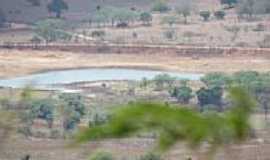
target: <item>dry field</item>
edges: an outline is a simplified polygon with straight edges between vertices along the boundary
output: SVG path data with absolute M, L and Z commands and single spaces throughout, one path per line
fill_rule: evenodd
M 157 53 L 153 54 L 142 54 L 144 53 L 136 54 L 137 53 L 131 54 L 104 54 L 100 53 L 96 54 L 78 53 L 59 51 L 52 51 L 16 50 L 0 49 L 0 77 L 5 78 L 19 76 L 37 72 L 41 72 L 50 70 L 73 69 L 80 68 L 103 67 L 141 68 L 152 69 L 168 70 L 182 72 L 207 73 L 210 72 L 222 72 L 231 73 L 243 70 L 253 70 L 263 72 L 270 71 L 270 59 L 263 56 L 254 56 L 241 54 L 241 55 L 234 54 L 229 56 L 206 56 L 202 57 L 184 56 L 180 56 L 176 54 Z

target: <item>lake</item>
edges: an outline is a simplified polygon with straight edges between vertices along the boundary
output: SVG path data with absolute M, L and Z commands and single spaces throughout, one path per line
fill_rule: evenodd
M 152 79 L 159 74 L 167 74 L 175 77 L 179 79 L 195 80 L 199 80 L 204 74 L 190 73 L 181 73 L 164 71 L 146 70 L 129 69 L 109 68 L 96 68 L 94 69 L 77 69 L 57 71 L 52 71 L 19 77 L 8 79 L 0 80 L 0 86 L 4 87 L 21 88 L 27 85 L 32 85 L 36 88 L 43 89 L 53 89 L 56 84 L 65 84 L 83 82 L 101 81 L 106 80 L 142 80 L 142 78 Z

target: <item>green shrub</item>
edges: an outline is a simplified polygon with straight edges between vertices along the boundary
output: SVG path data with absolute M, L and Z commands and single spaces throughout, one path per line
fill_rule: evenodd
M 113 160 L 114 159 L 112 154 L 111 153 L 99 151 L 100 152 L 98 152 L 91 156 L 89 160 Z
M 177 38 L 176 33 L 177 32 L 173 29 L 169 29 L 168 31 L 167 29 L 164 33 L 165 38 L 169 40 L 175 40 Z
M 178 18 L 175 16 L 166 16 L 162 18 L 162 23 L 165 24 L 169 24 L 167 25 L 172 26 L 177 23 Z
M 223 73 L 218 73 L 219 72 L 215 73 L 211 73 L 207 74 L 201 78 L 201 81 L 209 87 L 221 86 L 222 87 L 226 85 L 226 84 L 230 82 L 230 77 Z
M 92 31 L 91 36 L 94 37 L 104 37 L 106 34 L 106 32 L 102 30 L 94 30 L 96 31 Z
M 142 156 L 141 156 L 139 160 L 162 160 L 160 155 L 159 155 L 151 152 L 146 154 Z
M 167 74 L 160 74 L 156 76 L 155 76 L 153 80 L 155 82 L 156 86 L 158 89 L 162 89 L 166 86 L 170 86 L 175 82 L 176 78 L 171 76 Z
M 73 130 L 80 121 L 80 120 L 85 114 L 85 107 L 84 100 L 82 96 L 78 94 L 63 94 L 59 96 L 59 98 L 61 101 L 61 106 L 63 106 L 62 110 L 62 114 L 63 114 L 65 118 L 64 127 L 65 130 Z
M 152 13 L 146 12 L 144 12 L 140 14 L 140 19 L 144 24 L 145 25 L 150 25 L 150 21 L 151 22 L 153 18 L 151 14 Z
M 170 9 L 167 3 L 165 2 L 167 1 L 161 0 L 157 0 L 154 4 L 153 8 L 152 6 L 152 11 L 156 11 L 162 13 L 169 11 Z
M 211 12 L 209 11 L 202 11 L 201 10 L 200 15 L 203 19 L 204 21 L 208 21 L 211 15 Z
M 216 18 L 217 19 L 221 20 L 225 18 L 226 14 L 225 11 L 219 10 L 221 11 L 216 11 L 214 14 L 214 15 Z
M 187 85 L 186 81 L 185 83 L 182 83 L 180 87 L 174 87 L 171 93 L 171 96 L 177 98 L 177 100 L 181 103 L 188 104 L 190 100 L 193 96 L 192 93 L 192 89 L 188 86 Z

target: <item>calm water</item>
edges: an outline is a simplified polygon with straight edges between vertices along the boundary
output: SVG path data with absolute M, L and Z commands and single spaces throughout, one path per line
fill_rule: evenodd
M 36 74 L 15 78 L 10 79 L 0 80 L 0 86 L 5 87 L 20 88 L 26 85 L 32 85 L 37 88 L 48 89 L 56 84 L 65 84 L 77 82 L 83 82 L 87 81 L 89 82 L 93 81 L 108 80 L 140 80 L 144 77 L 148 79 L 152 79 L 154 77 L 159 74 L 163 74 L 165 73 L 176 77 L 180 79 L 199 80 L 202 74 L 188 74 L 172 72 L 157 71 L 147 70 L 122 69 L 117 69 L 111 68 L 113 69 L 82 69 L 72 70 L 56 71 L 52 71 L 44 73 Z

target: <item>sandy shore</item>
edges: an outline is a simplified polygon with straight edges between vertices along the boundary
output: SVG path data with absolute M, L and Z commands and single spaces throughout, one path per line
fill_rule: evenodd
M 159 53 L 153 54 L 119 54 L 100 54 L 75 53 L 60 51 L 52 51 L 14 50 L 2 49 L 0 52 L 0 77 L 7 78 L 25 75 L 38 72 L 42 72 L 50 70 L 75 69 L 79 68 L 108 67 L 130 68 L 151 69 L 166 70 L 188 73 L 198 73 L 221 72 L 231 73 L 243 70 L 253 70 L 263 72 L 270 71 L 270 59 L 266 58 L 263 56 L 256 56 L 242 55 L 207 57 L 195 57 L 181 56 L 174 54 Z

